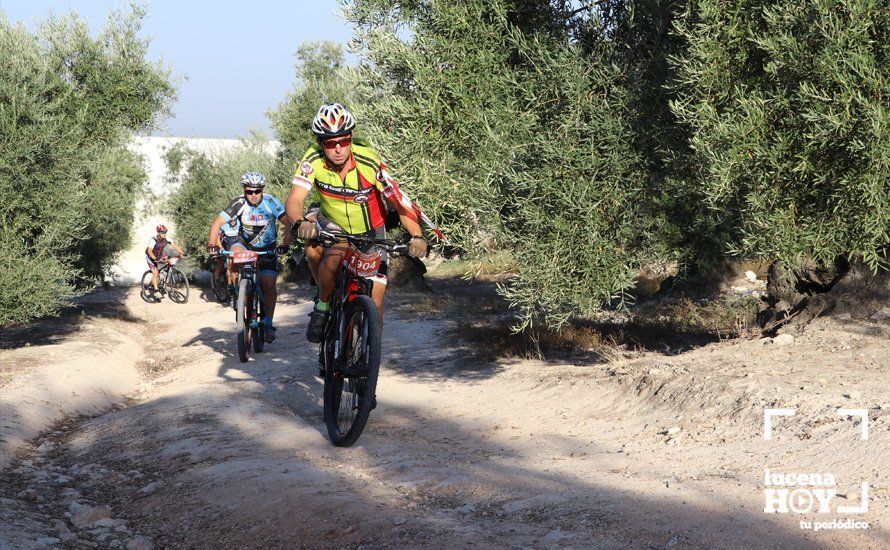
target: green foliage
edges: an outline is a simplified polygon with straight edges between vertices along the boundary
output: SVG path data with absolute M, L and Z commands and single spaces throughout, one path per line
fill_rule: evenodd
M 74 292 L 74 281 L 98 278 L 113 256 L 127 245 L 135 194 L 145 177 L 138 159 L 124 148 L 130 131 L 148 129 L 173 98 L 166 71 L 145 61 L 145 43 L 136 38 L 142 13 L 137 9 L 111 20 L 96 40 L 87 36 L 85 23 L 70 15 L 46 21 L 37 34 L 31 34 L 21 26 L 11 26 L 0 13 L 0 193 L 10 198 L 0 209 L 3 222 L 0 255 L 5 261 L 0 289 L 0 323 L 21 322 L 57 311 Z
M 625 290 L 633 287 L 634 267 L 653 254 L 656 232 L 640 208 L 645 177 L 642 157 L 634 151 L 627 96 L 621 84 L 621 72 L 615 65 L 591 64 L 565 75 L 561 69 L 579 53 L 575 47 L 566 47 L 541 53 L 531 71 L 526 71 L 523 88 L 537 92 L 527 103 L 528 112 L 535 112 L 539 119 L 527 153 L 508 173 L 510 177 L 510 200 L 502 215 L 502 241 L 509 244 L 518 270 L 503 294 L 522 310 L 525 327 L 539 314 L 549 326 L 561 326 L 572 314 L 594 312 L 607 302 L 625 299 Z
M 353 98 L 353 86 L 344 59 L 342 48 L 338 43 L 321 41 L 303 43 L 295 54 L 297 61 L 295 68 L 297 83 L 294 91 L 275 109 L 270 111 L 268 115 L 282 145 L 294 155 L 302 155 L 305 151 L 307 144 L 312 141 L 311 122 L 322 103 L 341 102 L 352 108 Z
M 315 44 L 300 48 L 297 89 L 273 115 L 281 139 L 299 156 L 316 105 L 335 96 L 349 97 L 361 132 L 379 147 L 405 188 L 441 224 L 452 242 L 472 259 L 496 251 L 508 254 L 515 274 L 501 290 L 521 313 L 519 326 L 528 328 L 536 319 L 558 327 L 569 317 L 623 302 L 639 265 L 656 258 L 703 271 L 727 254 L 790 261 L 811 257 L 826 263 L 839 254 L 863 256 L 873 267 L 884 263 L 890 230 L 888 195 L 888 67 L 890 7 L 876 0 L 831 1 L 607 0 L 580 3 L 557 0 L 349 0 L 345 12 L 356 29 L 353 45 L 361 63 L 345 70 L 338 51 Z
M 100 149 L 87 168 L 86 177 L 88 182 L 89 196 L 86 201 L 89 209 L 89 217 L 81 235 L 80 246 L 75 264 L 82 276 L 93 279 L 102 275 L 103 271 L 116 252 L 125 250 L 131 245 L 131 231 L 134 219 L 134 209 L 136 198 L 147 181 L 147 175 L 143 169 L 141 156 L 123 147 Z
M 80 112 L 89 140 L 111 145 L 117 143 L 130 133 L 152 130 L 158 121 L 170 114 L 170 107 L 175 91 L 168 72 L 159 62 L 153 63 L 146 59 L 149 40 L 139 37 L 142 20 L 147 12 L 137 5 L 131 5 L 130 11 L 116 10 L 109 13 L 108 23 L 95 38 L 90 37 L 87 22 L 74 14 L 62 15 L 45 20 L 39 29 L 38 38 L 52 72 L 61 76 L 74 90 L 73 102 L 68 105 L 68 113 Z
M 568 26 L 518 24 L 562 10 L 560 3 L 491 1 L 406 3 L 354 1 L 349 16 L 360 28 L 357 40 L 367 61 L 358 68 L 360 125 L 379 145 L 397 173 L 403 174 L 405 186 L 441 222 L 451 241 L 473 255 L 495 248 L 511 252 L 518 270 L 502 291 L 521 312 L 520 327 L 528 327 L 537 319 L 558 327 L 572 314 L 591 312 L 623 295 L 633 284 L 633 267 L 660 249 L 654 242 L 660 234 L 640 208 L 646 177 L 644 159 L 634 148 L 629 100 L 615 46 L 602 34 L 583 48 L 570 40 Z M 411 33 L 400 30 L 407 21 Z
M 167 152 L 165 159 L 172 178 L 171 187 L 178 187 L 177 191 L 170 197 L 168 207 L 175 224 L 178 244 L 206 265 L 210 261 L 206 249 L 211 223 L 230 201 L 241 194 L 240 178 L 243 173 L 251 171 L 261 172 L 266 176 L 267 184 L 265 192 L 271 194 L 283 202 L 290 190 L 291 170 L 290 159 L 279 153 L 271 153 L 269 142 L 262 136 L 254 134 L 251 138 L 243 140 L 241 147 L 231 149 L 212 156 L 195 151 L 180 143 Z
M 688 0 L 603 0 L 596 3 L 596 9 L 589 12 L 590 16 L 576 22 L 578 40 L 584 58 L 603 59 L 599 50 L 604 42 L 611 46 L 614 62 L 623 72 L 622 86 L 627 96 L 627 119 L 634 150 L 645 162 L 645 177 L 641 184 L 644 188 L 639 208 L 657 234 L 650 241 L 658 242 L 662 249 L 659 253 L 664 261 L 677 260 L 688 271 L 707 272 L 723 259 L 721 236 L 708 216 L 704 215 L 703 196 L 697 185 L 689 185 L 695 179 L 689 144 L 690 132 L 688 127 L 679 123 L 669 105 L 676 93 L 668 84 L 675 79 L 676 67 L 669 64 L 669 58 L 685 51 L 687 45 L 684 37 L 672 31 L 673 23 L 684 11 Z
M 0 236 L 3 240 L 0 246 L 0 325 L 28 320 L 55 313 L 63 302 L 75 294 L 75 288 L 70 283 L 70 269 L 66 263 L 69 258 L 56 256 L 53 245 L 45 240 L 28 247 L 19 234 L 26 229 L 18 218 L 0 224 Z
M 742 4 L 713 0 L 692 3 L 677 28 L 689 46 L 676 60 L 678 97 L 671 106 L 679 119 L 689 127 L 697 176 L 687 184 L 701 188 L 710 221 L 724 234 L 725 248 L 729 253 L 780 259 L 797 266 L 807 257 L 829 264 L 837 255 L 862 256 L 873 268 L 887 261 L 883 251 L 890 240 L 890 102 L 890 5 L 879 0 L 819 1 L 750 1 Z

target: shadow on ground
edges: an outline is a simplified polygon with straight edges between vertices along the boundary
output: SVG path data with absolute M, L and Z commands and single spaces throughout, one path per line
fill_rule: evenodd
M 455 348 L 463 348 L 461 364 L 485 372 L 479 363 L 487 364 L 499 359 L 520 357 L 554 361 L 576 360 L 591 364 L 605 363 L 623 352 L 654 352 L 666 355 L 674 355 L 724 339 L 726 335 L 717 330 L 710 330 L 663 315 L 648 314 L 635 317 L 633 312 L 611 316 L 622 320 L 605 320 L 575 319 L 557 331 L 539 327 L 516 334 L 512 328 L 516 323 L 516 313 L 497 292 L 497 282 L 479 280 L 467 281 L 457 277 L 430 279 L 431 293 L 393 289 L 387 296 L 389 307 L 408 319 L 443 321 L 449 329 L 437 335 L 440 344 L 445 341 Z
M 80 297 L 70 306 L 64 309 L 55 317 L 41 319 L 32 323 L 4 327 L 0 333 L 0 350 L 13 349 L 25 346 L 43 346 L 58 343 L 78 331 L 83 323 L 98 319 L 113 319 L 129 323 L 143 323 L 143 319 L 132 314 L 125 303 L 130 288 L 116 288 L 107 290 L 100 288 Z

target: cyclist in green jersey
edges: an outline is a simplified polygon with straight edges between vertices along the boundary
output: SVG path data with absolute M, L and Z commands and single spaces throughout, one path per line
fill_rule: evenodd
M 301 220 L 297 228 L 297 237 L 306 240 L 306 258 L 320 291 L 307 330 L 307 339 L 315 344 L 321 341 L 329 307 L 329 302 L 335 286 L 345 245 L 336 245 L 325 250 L 316 239 L 320 230 L 331 233 L 343 233 L 378 238 L 384 238 L 388 202 L 396 209 L 402 224 L 411 236 L 408 252 L 413 257 L 424 257 L 427 252 L 427 242 L 422 233 L 417 214 L 399 201 L 386 201 L 383 184 L 388 176 L 378 154 L 366 144 L 353 138 L 355 119 L 345 106 L 338 103 L 322 105 L 313 121 L 312 130 L 317 138 L 303 157 L 293 179 L 291 191 L 285 205 L 288 216 L 294 220 Z M 386 284 L 374 284 L 372 294 L 381 316 Z M 314 188 L 317 194 L 318 209 L 304 215 L 305 199 Z M 380 274 L 385 277 L 385 262 Z

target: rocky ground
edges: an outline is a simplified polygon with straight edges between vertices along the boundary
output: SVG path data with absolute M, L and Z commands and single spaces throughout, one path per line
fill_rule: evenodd
M 188 304 L 144 304 L 135 292 L 112 291 L 95 294 L 81 315 L 6 332 L 0 340 L 0 467 L 0 548 L 200 548 L 460 546 L 651 548 L 886 548 L 890 539 L 890 326 L 879 321 L 817 320 L 802 334 L 715 342 L 678 354 L 669 350 L 544 361 L 521 359 L 481 360 L 475 345 L 454 338 L 455 318 L 410 305 L 431 298 L 409 294 L 393 295 L 384 330 L 384 365 L 378 390 L 378 406 L 358 444 L 346 450 L 329 445 L 321 416 L 321 383 L 314 375 L 314 351 L 303 338 L 310 291 L 286 286 L 276 316 L 280 340 L 243 365 L 235 354 L 233 312 L 195 292 Z M 827 514 L 764 514 L 765 469 L 775 472 L 832 473 L 837 494 Z M 867 522 L 869 529 L 804 529 L 799 523 L 850 518 Z M 770 441 L 763 438 L 763 408 L 794 408 L 796 415 L 777 419 Z M 858 505 L 862 481 L 868 485 L 868 512 L 856 515 L 838 513 L 837 506 Z M 861 440 L 862 419 L 837 413 L 838 408 L 868 409 L 868 440 Z

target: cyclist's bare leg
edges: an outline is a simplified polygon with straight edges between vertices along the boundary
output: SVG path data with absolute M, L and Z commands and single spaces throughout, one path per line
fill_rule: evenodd
M 324 256 L 325 250 L 320 244 L 315 242 L 305 244 L 304 252 L 306 259 L 313 277 L 318 282 L 318 272 L 319 266 Z
M 338 244 L 324 251 L 324 256 L 318 267 L 318 271 L 316 279 L 319 289 L 319 300 L 323 302 L 327 302 L 331 299 L 336 283 L 343 254 L 347 245 Z
M 372 294 L 371 296 L 377 306 L 381 323 L 381 329 L 383 325 L 383 306 L 384 296 L 387 288 L 385 284 L 374 282 L 372 289 Z
M 276 276 L 263 274 L 261 277 L 261 283 L 264 295 L 264 304 L 265 316 L 269 318 L 273 318 L 277 299 Z
M 159 272 L 157 266 L 149 266 L 152 273 L 152 285 L 155 292 L 157 292 L 159 287 Z
M 215 278 L 219 278 L 221 276 L 223 268 L 223 262 L 222 258 L 217 258 L 215 262 L 214 275 Z
M 237 286 L 239 282 L 240 276 L 240 272 L 242 264 L 235 264 L 230 258 L 229 267 L 228 265 L 229 272 L 228 272 L 230 284 Z M 246 248 L 242 245 L 236 243 L 230 247 L 230 252 L 245 252 Z

